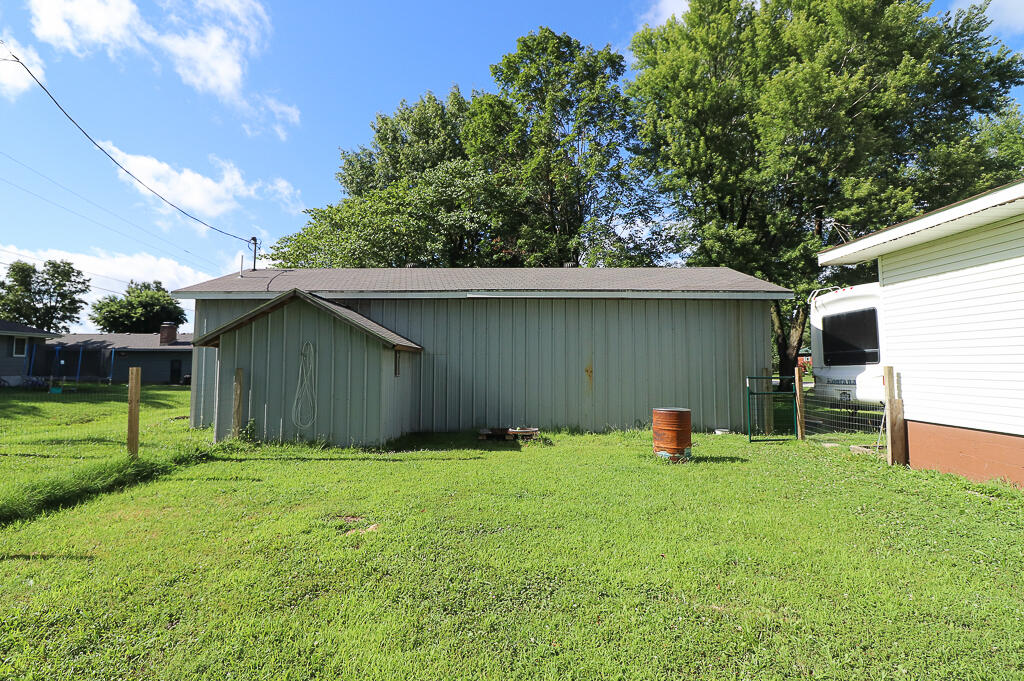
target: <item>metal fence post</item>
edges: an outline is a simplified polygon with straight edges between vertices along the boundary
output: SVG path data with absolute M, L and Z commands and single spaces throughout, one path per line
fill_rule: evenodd
M 763 370 L 762 376 L 766 377 L 767 385 L 765 392 L 770 393 L 762 397 L 767 397 L 767 404 L 764 408 L 765 428 L 766 435 L 774 435 L 774 414 L 775 400 L 774 395 L 769 394 L 774 390 L 772 369 L 770 367 Z
M 139 416 L 141 392 L 141 367 L 129 367 L 128 401 L 128 415 L 127 446 L 130 458 L 138 459 L 139 437 Z
M 892 366 L 885 366 L 883 369 L 885 397 L 885 408 L 887 448 L 887 457 L 889 465 L 905 465 L 909 464 L 907 436 L 902 400 L 897 397 L 896 375 Z
M 803 368 L 798 364 L 795 369 L 795 383 L 794 387 L 795 393 L 796 425 L 798 440 L 806 440 L 806 428 L 803 389 Z

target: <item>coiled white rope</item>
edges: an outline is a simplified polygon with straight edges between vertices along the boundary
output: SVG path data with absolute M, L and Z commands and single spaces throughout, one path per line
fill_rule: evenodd
M 293 425 L 300 429 L 308 428 L 315 422 L 317 415 L 317 405 L 315 395 L 316 357 L 315 346 L 309 341 L 305 341 L 301 349 L 298 373 L 298 380 L 292 414 Z

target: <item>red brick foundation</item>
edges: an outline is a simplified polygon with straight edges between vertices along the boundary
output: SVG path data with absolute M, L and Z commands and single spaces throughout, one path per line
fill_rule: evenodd
M 1018 486 L 1024 486 L 1024 437 L 907 420 L 907 431 L 910 465 L 919 469 L 931 469 L 958 474 L 977 481 L 1004 478 Z

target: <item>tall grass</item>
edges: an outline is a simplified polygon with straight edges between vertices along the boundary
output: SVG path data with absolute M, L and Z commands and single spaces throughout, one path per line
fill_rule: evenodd
M 27 481 L 9 488 L 0 497 L 0 526 L 19 520 L 27 520 L 47 511 L 74 505 L 98 494 L 114 491 L 155 478 L 183 467 L 207 460 L 210 456 L 210 450 L 194 444 L 166 458 L 157 460 L 143 459 L 132 459 L 127 456 L 102 460 L 83 464 Z

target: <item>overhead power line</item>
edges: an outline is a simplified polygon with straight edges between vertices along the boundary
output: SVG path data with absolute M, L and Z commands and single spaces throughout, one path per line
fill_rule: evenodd
M 96 290 L 105 292 L 120 296 L 124 295 L 124 292 L 117 291 L 109 289 L 102 287 L 96 286 L 90 283 L 88 288 L 91 290 Z M 0 261 L 0 265 L 3 265 L 9 267 L 12 263 Z
M 0 149 L 0 155 L 28 170 L 81 200 L 86 202 L 98 209 L 103 211 L 122 222 L 147 234 L 183 252 L 196 259 L 216 268 L 220 268 L 222 266 L 210 259 L 193 252 L 164 237 L 133 222 L 80 194 L 54 179 L 5 152 Z
M 11 61 L 20 65 L 64 115 L 84 136 L 114 164 L 136 182 L 169 206 L 188 218 L 214 231 L 237 240 L 248 243 L 257 249 L 259 241 L 256 237 L 246 238 L 236 235 L 211 225 L 188 212 L 169 200 L 140 179 L 119 162 L 105 149 L 73 118 L 26 64 L 11 51 L 4 41 L 0 40 L 0 44 L 2 44 L 11 56 Z
M 77 211 L 4 178 L 0 177 L 1 182 L 30 195 L 53 206 L 61 209 L 79 218 L 92 223 L 102 228 L 124 237 L 137 241 L 160 252 L 161 248 L 152 244 L 148 244 L 135 236 L 109 226 Z M 170 253 L 168 257 L 175 258 Z
M 0 248 L 0 252 L 4 252 L 15 256 L 19 259 L 28 259 L 44 263 L 48 260 L 35 256 L 27 255 L 10 249 Z M 123 280 L 107 275 L 83 270 L 79 270 L 83 273 L 91 276 L 104 278 L 116 282 L 127 285 L 131 285 L 131 282 Z

